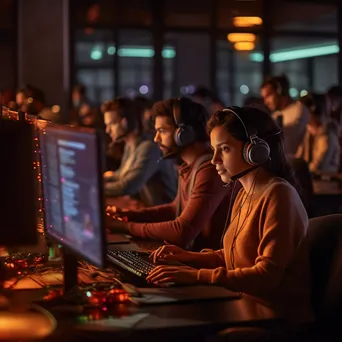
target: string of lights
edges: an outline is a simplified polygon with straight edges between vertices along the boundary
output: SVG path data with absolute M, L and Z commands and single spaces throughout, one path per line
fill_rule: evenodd
M 34 125 L 33 151 L 34 155 L 33 167 L 34 175 L 37 180 L 37 231 L 43 234 L 44 230 L 44 205 L 42 191 L 42 181 L 41 168 L 40 157 L 39 134 L 39 130 L 44 127 L 47 121 L 42 119 L 37 116 L 28 114 L 20 111 L 16 111 L 5 106 L 0 106 L 0 115 L 3 119 L 14 120 L 22 120 Z

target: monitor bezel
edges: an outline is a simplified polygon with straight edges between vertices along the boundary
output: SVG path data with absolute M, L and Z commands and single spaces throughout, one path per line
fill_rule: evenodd
M 43 211 L 44 223 L 44 230 L 46 235 L 58 244 L 62 245 L 66 252 L 70 252 L 79 258 L 86 261 L 99 268 L 105 268 L 107 265 L 107 261 L 106 254 L 107 248 L 105 226 L 105 203 L 104 190 L 103 173 L 104 167 L 102 159 L 103 147 L 103 142 L 101 138 L 102 134 L 98 129 L 77 126 L 48 123 L 43 129 L 39 130 L 39 137 L 40 151 L 41 149 L 41 135 L 45 135 L 47 130 L 60 130 L 74 132 L 91 134 L 95 136 L 96 146 L 96 161 L 98 169 L 97 181 L 98 191 L 98 199 L 100 213 L 99 214 L 101 253 L 100 264 L 99 264 L 90 259 L 84 254 L 81 253 L 76 249 L 69 245 L 63 243 L 60 239 L 49 233 L 46 220 L 45 205 L 45 192 L 44 179 L 42 174 L 42 191 L 44 207 Z M 43 174 L 43 168 L 42 153 L 40 159 L 42 172 Z

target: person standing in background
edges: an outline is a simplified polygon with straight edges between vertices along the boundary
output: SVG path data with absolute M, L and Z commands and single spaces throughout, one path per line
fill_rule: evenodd
M 309 112 L 306 106 L 299 101 L 294 101 L 289 94 L 289 82 L 286 76 L 284 75 L 270 78 L 263 82 L 260 88 L 261 97 L 263 98 L 264 103 L 272 113 L 272 116 L 277 122 L 279 126 L 280 121 L 283 130 L 285 145 L 285 150 L 288 156 L 294 156 L 299 146 L 303 139 L 306 130 L 306 126 L 309 120 Z

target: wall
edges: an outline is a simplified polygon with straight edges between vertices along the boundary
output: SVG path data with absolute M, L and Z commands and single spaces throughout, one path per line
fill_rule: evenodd
M 19 0 L 18 9 L 18 85 L 22 86 L 27 83 L 37 87 L 44 91 L 46 98 L 46 103 L 49 105 L 59 104 L 64 114 L 67 105 L 69 89 L 69 45 L 68 12 L 69 5 L 67 0 Z

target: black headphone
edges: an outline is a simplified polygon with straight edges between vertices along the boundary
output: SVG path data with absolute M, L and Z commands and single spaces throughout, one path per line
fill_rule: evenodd
M 269 160 L 270 156 L 270 148 L 267 142 L 263 139 L 259 138 L 257 134 L 257 130 L 251 131 L 247 130 L 247 128 L 244 122 L 241 118 L 236 111 L 242 109 L 232 106 L 234 107 L 229 107 L 222 110 L 224 112 L 232 113 L 234 115 L 238 118 L 242 125 L 249 141 L 244 144 L 242 155 L 243 153 L 243 158 L 245 162 L 252 166 L 256 166 L 261 165 L 265 163 Z M 281 130 L 275 134 L 273 135 L 277 135 L 281 133 Z
M 191 111 L 192 110 L 191 106 L 193 102 L 189 99 L 185 98 L 177 98 L 173 105 L 173 117 L 177 128 L 174 134 L 174 140 L 177 146 L 181 147 L 189 145 L 195 142 L 197 138 L 196 132 L 192 126 L 188 125 L 183 122 L 183 113 L 187 111 L 187 110 Z
M 276 86 L 276 91 L 278 95 L 282 95 L 283 93 L 283 88 L 280 82 L 275 77 L 274 82 Z

